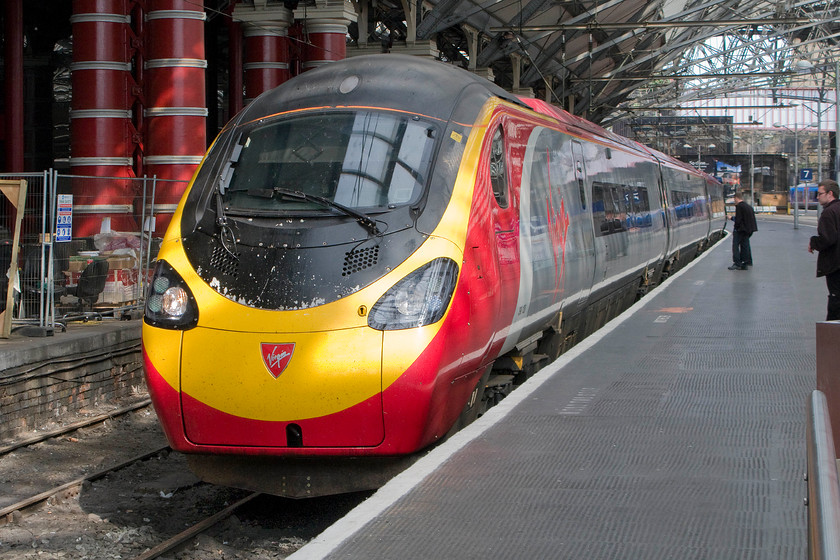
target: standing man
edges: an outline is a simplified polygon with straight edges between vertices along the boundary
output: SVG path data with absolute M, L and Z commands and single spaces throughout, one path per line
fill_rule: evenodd
M 757 229 L 757 225 L 753 208 L 745 202 L 743 196 L 740 192 L 736 192 L 734 196 L 735 205 L 735 214 L 732 218 L 734 225 L 732 252 L 733 263 L 728 270 L 746 270 L 748 266 L 753 266 L 750 242 L 750 237 Z
M 818 202 L 823 206 L 823 211 L 819 219 L 817 235 L 811 237 L 808 248 L 809 252 L 818 251 L 817 270 L 817 277 L 825 276 L 828 290 L 827 321 L 840 320 L 840 204 L 837 199 L 840 195 L 840 189 L 837 182 L 826 178 L 818 184 L 817 197 Z

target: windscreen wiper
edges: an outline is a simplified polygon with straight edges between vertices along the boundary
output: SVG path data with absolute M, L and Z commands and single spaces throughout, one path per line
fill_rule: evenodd
M 224 205 L 222 198 L 222 194 L 217 190 L 215 197 L 216 199 L 216 224 L 219 228 L 219 238 L 222 245 L 226 252 L 236 259 L 238 259 L 235 236 L 225 214 Z
M 374 235 L 380 235 L 381 233 L 374 219 L 366 214 L 344 205 L 323 197 L 306 193 L 299 191 L 295 191 L 279 187 L 275 187 L 271 189 L 248 189 L 247 194 L 251 196 L 270 198 L 278 194 L 284 197 L 313 202 L 329 208 L 338 210 L 348 216 L 355 218 L 357 222 Z
M 230 184 L 235 166 L 238 161 L 244 145 L 237 140 L 231 153 L 222 170 L 215 188 L 216 212 L 216 224 L 219 229 L 219 238 L 223 248 L 234 258 L 238 260 L 235 236 L 225 214 L 223 198 L 226 191 Z

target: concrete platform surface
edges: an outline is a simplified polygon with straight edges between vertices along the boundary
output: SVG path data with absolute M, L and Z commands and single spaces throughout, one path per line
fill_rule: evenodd
M 815 278 L 815 256 L 807 253 L 807 239 L 816 229 L 804 220 L 795 231 L 789 217 L 759 218 L 759 232 L 752 237 L 755 266 L 747 271 L 731 271 L 731 236 L 604 328 L 547 367 L 476 422 L 435 449 L 290 558 L 401 559 L 567 558 L 572 559 L 800 559 L 806 557 L 805 402 L 815 385 L 815 323 L 824 319 L 827 290 L 823 279 Z

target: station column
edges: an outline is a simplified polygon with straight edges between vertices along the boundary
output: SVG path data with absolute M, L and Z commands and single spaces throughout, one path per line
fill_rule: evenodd
M 134 130 L 131 120 L 130 29 L 129 5 L 126 0 L 103 2 L 95 0 L 74 0 L 71 20 L 74 43 L 71 76 L 73 91 L 71 113 L 71 167 L 74 175 L 81 176 L 73 180 L 74 210 L 74 236 L 88 236 L 98 233 L 106 220 L 110 221 L 110 229 L 117 231 L 138 231 L 133 215 L 133 194 L 130 181 L 120 179 L 133 177 L 132 161 Z
M 233 15 L 234 21 L 241 22 L 244 38 L 245 61 L 244 63 L 246 104 L 260 94 L 281 84 L 291 78 L 288 30 L 292 23 L 292 11 L 282 6 L 263 7 L 258 9 L 242 4 L 236 4 Z
M 346 58 L 346 37 L 348 25 L 357 20 L 357 14 L 351 3 L 343 0 L 327 0 L 325 4 L 320 4 L 316 7 L 302 6 L 295 9 L 295 18 L 303 22 L 303 28 L 307 41 L 303 69 L 308 70 Z
M 154 230 L 158 235 L 163 233 L 188 183 L 206 151 L 206 127 L 205 72 L 207 65 L 204 50 L 204 19 L 203 2 L 183 0 L 150 0 L 148 4 L 146 38 L 146 132 L 145 169 L 148 176 L 157 178 L 154 210 L 156 221 Z

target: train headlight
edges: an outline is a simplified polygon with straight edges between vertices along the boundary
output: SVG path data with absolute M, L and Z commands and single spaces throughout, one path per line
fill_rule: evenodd
M 417 269 L 404 278 L 384 294 L 372 308 L 368 318 L 369 327 L 380 330 L 397 330 L 423 326 L 436 322 L 442 318 L 448 306 L 456 284 L 458 273 L 458 267 L 454 260 L 446 258 L 438 258 Z
M 161 308 L 164 313 L 173 317 L 183 317 L 187 311 L 189 300 L 186 291 L 180 287 L 170 287 L 162 294 Z
M 198 321 L 198 309 L 193 296 L 183 279 L 178 274 L 166 261 L 158 261 L 147 296 L 144 312 L 144 321 L 153 326 L 174 329 L 189 329 L 195 327 Z

